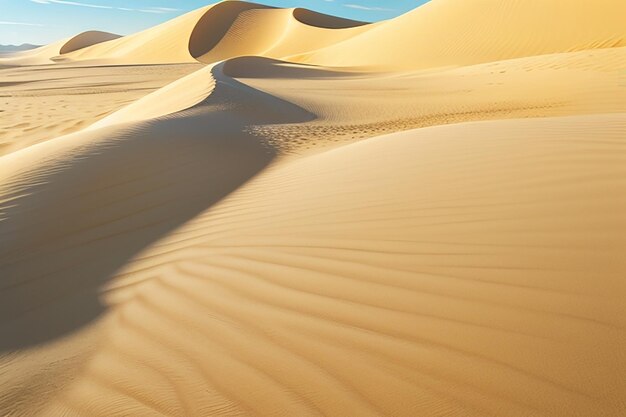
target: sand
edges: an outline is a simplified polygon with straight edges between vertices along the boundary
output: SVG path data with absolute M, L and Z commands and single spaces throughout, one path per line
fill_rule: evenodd
M 133 103 L 140 98 L 180 78 L 201 68 L 199 64 L 178 64 L 174 65 L 77 67 L 57 65 L 34 71 L 32 67 L 13 67 L 1 71 L 0 92 L 1 115 L 0 120 L 0 156 L 46 140 L 77 131 L 90 126 L 96 121 L 112 113 Z
M 281 9 L 230 0 L 206 7 L 141 33 L 107 40 L 93 34 L 0 59 L 0 159 L 0 415 L 15 416 L 279 416 L 498 416 L 619 417 L 626 414 L 626 288 L 624 284 L 626 239 L 626 33 L 618 17 L 624 8 L 620 0 L 592 2 L 485 0 L 474 2 L 436 0 L 401 17 L 372 25 L 295 9 Z
M 626 13 L 626 3 L 619 0 L 595 0 L 592 6 L 585 1 L 541 0 L 474 0 L 470 1 L 450 0 L 436 0 L 395 19 L 381 24 L 354 38 L 292 59 L 302 62 L 338 66 L 363 66 L 390 70 L 467 65 L 528 56 L 533 56 L 553 53 L 626 46 L 626 28 L 623 23 L 623 17 Z

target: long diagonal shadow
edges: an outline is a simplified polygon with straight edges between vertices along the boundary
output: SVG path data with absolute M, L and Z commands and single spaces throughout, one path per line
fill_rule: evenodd
M 203 103 L 191 109 L 156 120 L 80 133 L 62 139 L 75 141 L 76 145 L 60 157 L 15 176 L 11 182 L 12 192 L 0 197 L 0 351 L 12 351 L 55 339 L 78 329 L 100 316 L 106 308 L 99 299 L 99 289 L 132 258 L 151 244 L 217 203 L 265 168 L 275 158 L 275 152 L 245 131 L 249 124 L 292 123 L 314 119 L 313 115 L 294 105 L 240 83 L 223 75 L 219 64 L 215 69 L 216 89 Z

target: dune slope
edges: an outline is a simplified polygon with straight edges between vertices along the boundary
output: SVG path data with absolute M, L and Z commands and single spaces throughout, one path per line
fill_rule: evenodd
M 373 67 L 385 69 L 438 67 L 467 65 L 535 55 L 603 48 L 626 46 L 626 28 L 622 20 L 626 13 L 626 3 L 620 0 L 577 1 L 563 0 L 434 0 L 404 15 L 381 24 L 353 38 L 324 49 L 291 58 L 300 62 L 324 65 Z
M 222 201 L 202 210 L 207 196 L 242 177 L 232 170 L 267 163 L 264 151 L 240 135 L 221 130 L 210 140 L 188 133 L 184 142 L 154 136 L 179 130 L 182 124 L 158 124 L 121 136 L 105 130 L 88 139 L 114 142 L 77 156 L 59 175 L 39 173 L 48 183 L 47 192 L 25 189 L 27 197 L 13 198 L 3 236 L 17 237 L 2 262 L 5 276 L 15 277 L 3 291 L 3 332 L 15 341 L 72 326 L 73 311 L 92 312 L 98 319 L 43 349 L 25 350 L 4 360 L 4 384 L 21 384 L 29 374 L 39 382 L 25 391 L 4 390 L 3 404 L 13 403 L 17 391 L 25 406 L 51 416 L 73 411 L 89 415 L 149 415 L 326 414 L 393 415 L 618 416 L 623 409 L 624 369 L 619 360 L 626 343 L 622 282 L 624 239 L 624 170 L 621 157 L 626 119 L 621 115 L 502 121 L 432 128 L 368 140 L 270 169 Z M 53 372 L 36 369 L 17 377 L 22 362 L 36 363 L 60 348 L 65 365 Z M 123 269 L 105 280 L 111 268 L 98 254 L 108 252 L 107 262 L 123 259 Z M 138 253 L 136 244 L 164 236 Z M 174 232 L 176 219 L 196 218 Z M 67 207 L 67 199 L 80 194 L 80 205 Z M 52 220 L 60 215 L 69 219 L 62 226 Z M 18 221 L 23 216 L 39 219 L 29 224 Z M 26 304 L 38 308 L 19 313 Z M 123 254 L 137 252 L 131 261 Z M 55 385 L 48 378 L 67 382 Z M 97 189 L 91 179 L 100 178 Z
M 278 58 L 317 49 L 348 38 L 367 30 L 370 26 L 358 22 L 325 15 L 302 9 L 281 9 L 243 1 L 227 0 L 186 14 L 156 27 L 106 43 L 64 55 L 65 59 L 77 61 L 87 60 L 118 64 L 175 63 L 202 61 L 210 63 L 241 55 L 260 55 Z
M 314 121 L 294 125 L 264 126 L 253 129 L 283 151 L 295 155 L 317 152 L 356 140 L 382 134 L 422 127 L 471 121 L 529 117 L 539 117 L 619 112 L 626 108 L 626 89 L 616 87 L 623 83 L 622 68 L 626 68 L 626 48 L 604 49 L 528 57 L 450 69 L 393 73 L 356 73 L 335 68 L 302 65 L 256 57 L 241 57 L 226 61 L 223 66 L 225 73 L 238 78 L 245 83 L 296 104 L 317 116 Z
M 130 104 L 144 96 L 202 67 L 198 63 L 177 65 L 79 67 L 60 64 L 34 68 L 30 66 L 12 67 L 0 71 L 0 102 L 2 106 L 0 110 L 0 155 L 7 154 L 56 137 L 81 130 L 98 120 Z
M 112 33 L 97 31 L 87 31 L 70 38 L 66 39 L 47 45 L 36 48 L 5 55 L 0 57 L 0 65 L 16 66 L 31 65 L 42 65 L 51 64 L 55 61 L 61 59 L 60 55 L 65 54 L 83 48 L 110 40 L 119 38 L 120 36 Z

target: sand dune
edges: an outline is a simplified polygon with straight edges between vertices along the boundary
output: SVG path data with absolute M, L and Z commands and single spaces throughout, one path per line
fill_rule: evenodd
M 201 68 L 198 64 L 135 67 L 123 66 L 92 67 L 88 68 L 66 66 L 58 64 L 43 71 L 39 67 L 33 72 L 31 67 L 16 67 L 3 70 L 0 85 L 0 155 L 7 154 L 56 137 L 81 130 L 115 111 L 127 106 L 143 96 Z
M 626 414 L 626 306 L 625 302 L 626 198 L 626 49 L 619 1 L 435 1 L 390 21 L 367 25 L 299 9 L 280 9 L 232 0 L 208 6 L 138 34 L 108 40 L 95 32 L 12 57 L 15 67 L 0 69 L 0 342 L 0 414 L 10 416 L 374 416 L 621 417 Z
M 97 31 L 88 31 L 74 37 L 64 44 L 58 53 L 61 55 L 67 54 L 78 50 L 83 48 L 97 44 L 111 40 L 120 38 L 119 35 L 103 32 Z
M 435 0 L 404 15 L 386 22 L 370 24 L 325 15 L 301 8 L 283 9 L 237 0 L 226 0 L 189 13 L 166 23 L 136 34 L 122 37 L 102 32 L 86 32 L 70 39 L 5 58 L 0 58 L 0 64 L 15 65 L 35 65 L 47 63 L 51 60 L 96 62 L 112 64 L 151 64 L 201 62 L 211 63 L 238 56 L 255 55 L 326 66 L 361 67 L 390 70 L 468 65 L 528 56 L 593 49 L 626 46 L 626 32 L 621 18 L 626 12 L 626 5 L 620 0 L 601 0 L 597 3 L 556 0 L 507 1 L 485 0 L 461 3 L 455 0 Z
M 321 14 L 302 9 L 280 9 L 248 2 L 228 0 L 192 12 L 166 23 L 139 33 L 64 55 L 67 60 L 82 61 L 86 60 L 120 64 L 173 63 L 195 62 L 196 59 L 208 63 L 243 55 L 259 55 L 277 58 L 314 50 L 351 37 L 368 29 L 363 23 Z
M 626 47 L 515 59 L 452 69 L 383 74 L 373 73 L 355 73 L 320 67 L 305 66 L 251 57 L 235 58 L 224 63 L 224 71 L 250 85 L 298 105 L 316 115 L 316 119 L 306 124 L 254 127 L 260 136 L 269 138 L 273 145 L 288 153 L 299 155 L 382 134 L 421 127 L 472 121 L 508 118 L 537 117 L 618 112 L 626 108 L 626 90 L 615 88 L 623 82 L 620 68 L 626 68 Z M 541 89 L 533 88 L 538 84 L 542 85 Z
M 626 46 L 626 27 L 623 23 L 623 17 L 626 13 L 626 3 L 621 0 L 600 0 L 592 2 L 561 0 L 484 0 L 463 1 L 455 0 L 434 0 L 404 15 L 379 25 L 353 38 L 321 50 L 290 58 L 296 61 L 322 65 L 371 67 L 389 70 L 467 65 L 528 56 L 602 48 Z
M 60 60 L 60 55 L 68 53 L 73 51 L 120 37 L 119 35 L 98 31 L 87 31 L 70 38 L 66 39 L 47 45 L 36 48 L 10 54 L 0 57 L 0 65 L 13 65 L 17 66 L 28 65 L 44 65 L 53 63 L 56 60 Z
M 348 39 L 369 29 L 374 25 L 365 25 L 360 22 L 356 22 L 315 13 L 308 10 L 296 8 L 292 9 L 251 10 L 240 14 L 225 34 L 213 48 L 203 40 L 199 42 L 201 46 L 194 55 L 201 62 L 214 62 L 237 56 L 254 55 L 275 58 L 280 58 L 298 53 L 314 50 Z M 193 50 L 193 37 L 190 46 Z
M 52 348 L 65 365 L 53 372 L 33 368 L 28 406 L 44 403 L 44 414 L 57 415 L 73 411 L 88 415 L 151 415 L 156 412 L 177 415 L 292 414 L 376 415 L 383 414 L 530 415 L 620 415 L 624 369 L 614 365 L 625 344 L 620 281 L 624 243 L 622 160 L 619 156 L 626 119 L 622 116 L 591 117 L 451 126 L 375 139 L 273 168 L 211 209 L 210 194 L 236 186 L 246 174 L 233 172 L 265 164 L 272 155 L 240 136 L 202 138 L 190 131 L 183 142 L 165 138 L 183 126 L 197 126 L 200 120 L 133 130 L 132 135 L 104 131 L 88 139 L 107 145 L 65 155 L 77 159 L 54 175 L 56 163 L 37 175 L 48 182 L 47 190 L 21 189 L 28 197 L 12 199 L 11 222 L 2 229 L 16 238 L 3 263 L 5 276 L 16 277 L 3 293 L 4 318 L 15 317 L 2 331 L 20 344 L 79 324 L 93 314 L 104 316 L 43 350 L 26 350 L 4 364 L 6 382 L 21 385 L 20 362 L 39 363 Z M 197 219 L 138 253 L 140 242 L 157 238 L 191 216 Z M 24 208 L 33 208 L 25 215 L 39 220 L 11 231 Z M 128 264 L 111 279 L 101 272 L 119 268 L 115 261 Z M 54 386 L 45 377 L 72 382 Z M 60 225 L 51 219 L 69 216 L 71 220 Z M 38 309 L 17 314 L 28 304 Z M 107 264 L 100 263 L 102 251 L 108 254 Z M 68 207 L 68 199 L 82 202 Z

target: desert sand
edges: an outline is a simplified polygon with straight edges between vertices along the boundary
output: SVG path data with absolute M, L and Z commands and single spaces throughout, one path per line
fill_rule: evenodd
M 284 9 L 227 0 L 130 36 L 91 31 L 38 49 L 0 55 L 0 416 L 377 416 L 620 417 L 626 415 L 626 30 L 623 0 L 434 0 L 398 18 L 369 25 L 301 9 Z

